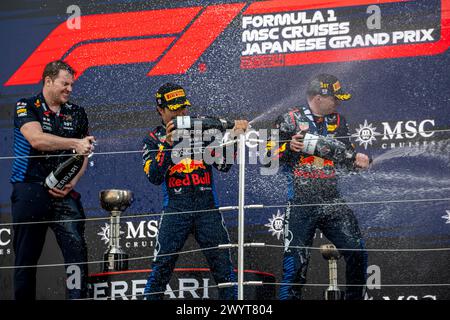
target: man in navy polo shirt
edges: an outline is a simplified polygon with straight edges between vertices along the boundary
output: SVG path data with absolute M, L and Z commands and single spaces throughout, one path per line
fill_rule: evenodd
M 75 264 L 66 272 L 79 275 L 68 288 L 68 297 L 72 299 L 87 297 L 86 279 L 87 275 L 87 251 L 84 236 L 84 222 L 63 222 L 41 223 L 35 222 L 84 219 L 85 217 L 79 194 L 73 189 L 86 169 L 87 163 L 87 156 L 81 170 L 62 190 L 45 188 L 44 179 L 63 162 L 69 158 L 65 154 L 77 153 L 87 155 L 92 151 L 94 138 L 88 134 L 88 118 L 83 108 L 68 102 L 74 81 L 74 70 L 64 61 L 53 61 L 45 67 L 42 78 L 43 84 L 42 92 L 35 96 L 19 100 L 15 106 L 14 115 L 14 162 L 10 181 L 14 187 L 11 197 L 13 223 L 19 223 L 15 224 L 13 245 L 15 253 L 14 291 L 16 300 L 34 300 L 36 292 L 36 267 L 24 267 L 37 265 L 45 240 L 48 226 L 53 230 L 66 264 Z

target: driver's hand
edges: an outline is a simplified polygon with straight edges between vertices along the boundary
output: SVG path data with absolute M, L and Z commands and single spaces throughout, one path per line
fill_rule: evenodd
M 171 146 L 173 146 L 173 136 L 175 125 L 173 122 L 173 119 L 166 124 L 166 142 Z
M 295 152 L 299 152 L 303 150 L 304 149 L 303 136 L 302 134 L 297 134 L 293 135 L 290 141 L 290 150 Z
M 358 153 L 357 152 L 355 161 L 354 163 L 356 168 L 366 169 L 368 168 L 370 163 L 369 158 L 368 156 L 362 153 Z
M 234 132 L 232 132 L 234 136 L 237 136 L 244 133 L 248 128 L 248 121 L 246 120 L 235 120 L 235 124 L 232 130 Z

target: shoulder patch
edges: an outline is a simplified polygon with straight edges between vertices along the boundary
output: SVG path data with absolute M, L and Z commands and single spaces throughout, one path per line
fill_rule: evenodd
M 27 102 L 23 101 L 18 101 L 16 105 L 16 113 L 18 117 L 22 117 L 27 116 Z
M 27 109 L 25 108 L 21 108 L 16 110 L 17 114 L 18 117 L 22 117 L 27 116 Z
M 41 99 L 36 99 L 36 102 L 35 100 L 34 104 L 36 108 L 40 108 L 42 104 L 40 100 Z

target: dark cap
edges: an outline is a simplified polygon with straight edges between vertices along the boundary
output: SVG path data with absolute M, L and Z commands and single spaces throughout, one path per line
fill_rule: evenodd
M 310 95 L 316 95 L 316 94 L 333 96 L 337 98 L 338 100 L 345 101 L 350 99 L 352 95 L 350 93 L 346 93 L 341 87 L 340 81 L 334 76 L 329 74 L 319 74 L 310 80 L 308 85 L 307 94 Z
M 182 107 L 189 106 L 192 104 L 187 99 L 185 91 L 182 87 L 176 84 L 167 83 L 159 88 L 155 96 L 156 100 L 157 106 L 163 108 L 167 108 L 170 110 L 174 111 Z

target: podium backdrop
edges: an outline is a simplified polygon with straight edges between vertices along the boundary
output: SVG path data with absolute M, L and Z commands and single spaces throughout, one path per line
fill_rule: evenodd
M 374 158 L 371 170 L 355 174 L 342 174 L 340 188 L 358 218 L 369 253 L 367 299 L 450 299 L 449 247 L 450 243 L 450 185 L 450 53 L 450 0 L 368 0 L 324 1 L 121 1 L 103 2 L 81 1 L 74 6 L 72 1 L 15 1 L 1 2 L 0 99 L 0 255 L 0 267 L 14 266 L 13 237 L 10 206 L 13 129 L 13 115 L 16 100 L 39 93 L 41 73 L 46 62 L 61 58 L 73 65 L 78 72 L 71 101 L 86 108 L 90 121 L 90 131 L 97 139 L 98 144 L 88 170 L 77 186 L 88 218 L 108 217 L 108 213 L 100 208 L 98 192 L 105 189 L 128 189 L 134 191 L 135 201 L 123 215 L 121 226 L 121 245 L 131 258 L 145 257 L 129 261 L 130 274 L 102 275 L 102 262 L 88 264 L 92 283 L 98 287 L 97 298 L 113 290 L 129 295 L 139 291 L 148 274 L 153 253 L 159 216 L 127 219 L 126 215 L 160 213 L 162 208 L 162 190 L 147 181 L 142 168 L 141 152 L 143 139 L 149 129 L 159 124 L 160 120 L 155 110 L 154 93 L 165 82 L 176 82 L 185 87 L 192 105 L 190 114 L 252 120 L 253 130 L 269 128 L 274 119 L 289 108 L 305 103 L 305 86 L 309 78 L 318 73 L 332 73 L 354 96 L 338 108 L 346 116 L 356 148 Z M 286 179 L 282 174 L 261 176 L 259 164 L 248 164 L 246 171 L 246 204 L 280 205 L 280 207 L 246 210 L 245 241 L 282 246 L 282 229 L 287 193 Z M 167 298 L 203 299 L 216 297 L 215 287 L 206 292 L 198 287 L 215 284 L 206 270 L 208 266 L 201 252 L 180 256 L 176 268 L 190 271 L 176 272 L 170 286 L 171 290 L 184 290 L 175 294 L 167 291 Z M 246 279 L 263 278 L 268 282 L 282 282 L 282 247 L 245 248 Z M 63 267 L 42 267 L 38 269 L 37 299 L 63 299 L 66 282 Z M 107 219 L 85 222 L 90 261 L 101 261 L 110 239 Z M 305 288 L 305 299 L 322 299 L 328 277 L 327 262 L 313 249 L 307 283 L 314 284 Z M 215 172 L 216 187 L 222 206 L 238 205 L 238 166 L 226 174 Z M 39 264 L 55 264 L 64 262 L 50 232 Z M 0 299 L 13 299 L 12 269 L 4 268 L 0 270 Z M 260 288 L 245 287 L 248 299 L 276 299 L 279 286 L 273 285 Z M 237 211 L 226 211 L 224 216 L 232 242 L 237 243 Z M 339 284 L 345 283 L 343 260 L 338 261 Z M 313 246 L 329 243 L 318 230 Z M 183 250 L 197 249 L 197 245 L 190 237 Z M 237 261 L 237 251 L 233 250 L 233 263 Z

